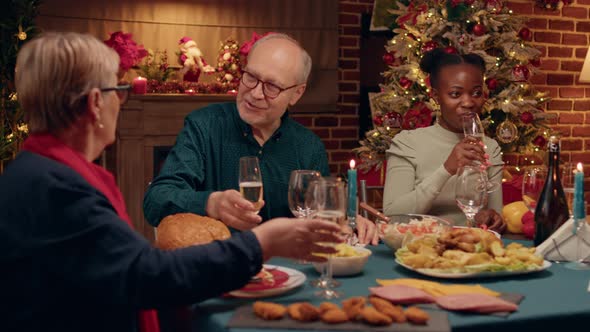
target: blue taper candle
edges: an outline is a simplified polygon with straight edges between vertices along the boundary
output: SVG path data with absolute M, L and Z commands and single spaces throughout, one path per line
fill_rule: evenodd
M 355 161 L 351 159 L 350 164 L 350 168 L 347 173 L 348 181 L 348 196 L 347 213 L 347 217 L 356 217 L 357 201 L 357 171 L 355 168 Z
M 573 233 L 576 234 L 577 229 L 579 225 L 580 220 L 584 220 L 586 216 L 586 213 L 584 197 L 584 175 L 582 163 L 577 163 L 577 170 L 574 179 L 574 187 L 573 210 L 574 222 Z

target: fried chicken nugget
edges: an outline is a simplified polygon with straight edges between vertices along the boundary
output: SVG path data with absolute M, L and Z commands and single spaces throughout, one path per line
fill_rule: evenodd
M 288 306 L 287 310 L 290 317 L 295 320 L 305 322 L 317 321 L 320 317 L 320 313 L 319 309 L 307 302 L 298 302 L 292 304 Z
M 320 314 L 323 314 L 328 311 L 334 309 L 340 309 L 340 308 L 337 304 L 330 302 L 322 302 L 319 307 Z
M 339 308 L 334 308 L 336 309 L 329 309 L 323 313 L 322 313 L 320 318 L 324 322 L 328 324 L 338 324 L 346 322 L 349 320 L 347 314 L 343 310 Z
M 401 306 L 393 305 L 390 301 L 374 296 L 369 297 L 369 301 L 373 306 L 376 309 L 380 312 L 390 317 L 393 322 L 400 323 L 406 323 L 406 317 Z
M 412 306 L 407 308 L 404 313 L 408 321 L 412 322 L 410 323 L 424 325 L 430 318 L 427 312 L 415 306 Z
M 392 324 L 392 318 L 380 312 L 372 306 L 365 306 L 361 311 L 360 315 L 365 322 L 371 325 L 380 326 L 384 326 Z
M 366 303 L 366 301 L 365 297 L 352 297 L 348 299 L 343 301 L 342 302 L 342 307 L 345 312 L 350 320 L 354 320 L 358 319 L 359 316 L 361 311 L 364 307 Z
M 265 320 L 275 320 L 282 319 L 287 311 L 286 307 L 282 305 L 269 302 L 257 301 L 253 304 L 253 308 L 255 315 Z

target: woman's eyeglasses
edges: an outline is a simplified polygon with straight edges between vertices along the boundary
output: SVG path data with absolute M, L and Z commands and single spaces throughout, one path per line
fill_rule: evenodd
M 300 85 L 301 84 L 297 84 L 284 88 L 282 88 L 272 83 L 266 82 L 261 80 L 257 77 L 250 73 L 246 71 L 242 71 L 243 73 L 241 81 L 247 88 L 252 89 L 256 88 L 260 82 L 262 85 L 262 89 L 265 96 L 270 99 L 273 99 L 279 96 L 280 93 L 284 91 Z
M 99 90 L 103 92 L 114 91 L 115 91 L 119 99 L 121 105 L 127 102 L 129 96 L 129 92 L 131 88 L 131 85 L 127 84 L 125 85 L 117 85 L 116 87 L 102 88 Z

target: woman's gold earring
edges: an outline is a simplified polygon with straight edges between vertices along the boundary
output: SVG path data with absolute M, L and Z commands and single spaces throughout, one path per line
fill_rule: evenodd
M 101 123 L 98 123 L 98 128 L 103 129 L 104 127 L 105 126 Z

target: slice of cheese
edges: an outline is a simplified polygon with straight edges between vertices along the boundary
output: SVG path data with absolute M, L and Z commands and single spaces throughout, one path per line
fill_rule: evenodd
M 410 278 L 402 278 L 400 279 L 378 279 L 376 280 L 378 284 L 383 286 L 392 285 L 404 285 L 420 289 L 436 297 L 440 296 L 460 294 L 483 294 L 497 297 L 501 294 L 480 285 L 460 285 L 456 284 L 452 285 L 443 284 L 435 282 Z

